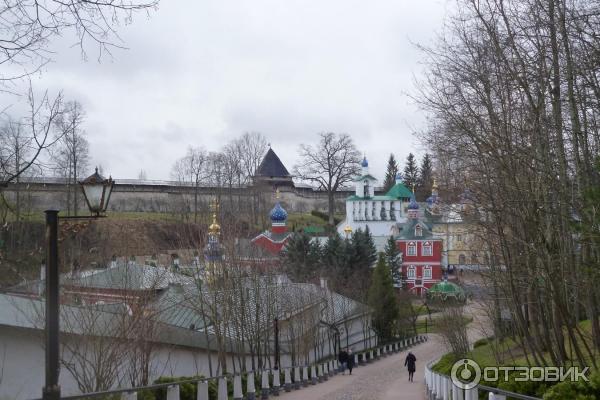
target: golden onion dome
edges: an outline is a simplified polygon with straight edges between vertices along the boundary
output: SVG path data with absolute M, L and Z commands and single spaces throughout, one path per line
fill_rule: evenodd
M 220 233 L 221 228 L 219 224 L 217 223 L 216 214 L 213 214 L 213 221 L 211 225 L 209 227 L 209 233 L 213 234 L 214 235 L 219 235 Z

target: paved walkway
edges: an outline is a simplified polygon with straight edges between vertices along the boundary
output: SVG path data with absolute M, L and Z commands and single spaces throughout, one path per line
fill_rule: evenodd
M 408 373 L 403 364 L 408 351 L 400 352 L 386 357 L 371 364 L 354 369 L 352 375 L 337 375 L 322 383 L 281 395 L 282 400 L 374 400 L 378 399 L 385 400 L 405 399 L 410 400 L 425 400 L 425 386 L 423 380 L 423 368 L 426 362 L 443 354 L 444 348 L 437 337 L 430 335 L 429 341 L 415 346 L 411 350 L 417 358 L 417 370 L 415 374 L 413 383 L 408 382 Z
M 438 335 L 429 335 L 429 341 L 415 346 L 411 350 L 417 358 L 417 368 L 413 383 L 408 382 L 408 373 L 403 364 L 408 351 L 405 351 L 389 356 L 366 366 L 360 366 L 353 371 L 353 375 L 337 375 L 322 383 L 281 395 L 282 400 L 422 400 L 426 400 L 423 372 L 426 363 L 441 356 L 448 351 Z M 465 309 L 465 314 L 471 316 L 475 319 L 468 327 L 469 340 L 472 342 L 482 337 L 488 336 L 490 324 L 484 309 L 478 303 L 470 302 Z

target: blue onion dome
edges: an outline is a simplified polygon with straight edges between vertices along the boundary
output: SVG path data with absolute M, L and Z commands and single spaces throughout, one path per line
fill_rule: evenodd
M 399 173 L 397 173 L 395 177 L 395 182 L 397 183 L 401 183 L 402 181 L 402 175 Z
M 288 214 L 285 209 L 282 208 L 279 202 L 277 202 L 277 203 L 270 213 L 270 218 L 272 222 L 283 222 L 287 220 Z
M 414 193 L 411 196 L 409 206 L 408 204 L 408 209 L 411 210 L 418 210 L 419 208 L 419 206 L 416 200 Z
M 362 161 L 361 166 L 366 168 L 367 166 L 368 168 L 368 162 L 366 158 L 366 156 L 365 156 Z

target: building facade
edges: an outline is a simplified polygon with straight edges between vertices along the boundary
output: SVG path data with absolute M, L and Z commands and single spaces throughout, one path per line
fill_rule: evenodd
M 374 238 L 379 251 L 392 232 L 392 227 L 398 223 L 403 223 L 407 221 L 407 208 L 412 192 L 402 184 L 398 175 L 395 185 L 383 195 L 375 195 L 375 184 L 378 180 L 369 174 L 367 158 L 364 158 L 361 164 L 361 175 L 354 179 L 355 193 L 346 199 L 346 217 L 337 227 L 338 232 L 343 238 L 346 233 L 360 229 L 364 231 L 368 227 Z
M 413 194 L 408 207 L 408 221 L 398 227 L 397 237 L 396 241 L 398 248 L 402 254 L 402 280 L 403 288 L 417 295 L 422 296 L 434 285 L 442 280 L 443 275 L 442 266 L 442 257 L 443 243 L 441 239 L 434 236 L 432 230 L 433 225 L 428 221 L 419 217 L 419 206 Z

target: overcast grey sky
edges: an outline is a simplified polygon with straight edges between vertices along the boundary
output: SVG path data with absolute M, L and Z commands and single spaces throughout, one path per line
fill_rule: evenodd
M 217 150 L 228 140 L 246 131 L 262 131 L 290 171 L 296 159 L 298 144 L 315 142 L 317 131 L 349 132 L 358 147 L 370 160 L 372 171 L 381 180 L 389 153 L 393 151 L 402 164 L 409 151 L 421 151 L 411 132 L 423 124 L 423 117 L 405 94 L 413 90 L 413 76 L 421 71 L 418 52 L 410 42 L 430 43 L 441 29 L 448 6 L 446 0 L 391 0 L 387 1 L 329 0 L 163 0 L 150 17 L 138 15 L 132 24 L 118 30 L 129 50 L 115 50 L 112 57 L 97 62 L 95 48 L 89 47 L 89 61 L 83 62 L 78 48 L 68 48 L 74 38 L 67 37 L 55 46 L 56 58 L 34 82 L 37 88 L 63 89 L 67 99 L 76 99 L 83 103 L 88 115 L 86 129 L 91 149 L 92 165 L 102 164 L 106 173 L 118 178 L 135 178 L 141 168 L 146 171 L 149 179 L 168 179 L 173 161 L 184 154 L 188 145 L 203 146 L 209 150 Z

